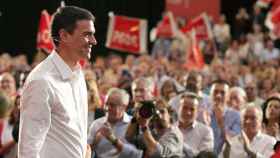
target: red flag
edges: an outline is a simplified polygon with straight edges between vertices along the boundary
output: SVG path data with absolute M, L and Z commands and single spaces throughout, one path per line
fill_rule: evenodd
M 203 69 L 203 68 L 205 64 L 203 55 L 200 50 L 197 42 L 195 36 L 196 34 L 194 30 L 192 30 L 191 33 L 191 45 L 189 51 L 187 52 L 186 59 L 185 67 L 189 70 L 196 69 L 194 70 L 199 70 Z
M 203 40 L 207 40 L 212 38 L 213 36 L 211 29 L 211 28 L 210 24 L 209 19 L 206 13 L 202 13 L 201 15 L 195 18 L 189 22 L 186 26 L 181 29 L 181 31 L 185 33 L 188 32 L 189 32 L 194 29 L 196 33 L 196 35 L 195 35 L 198 41 Z
M 139 53 L 145 53 L 147 48 L 147 21 L 143 19 L 134 18 L 123 16 L 119 16 L 111 14 L 109 15 L 110 19 L 108 28 L 106 46 L 109 48 L 125 51 L 134 53 L 138 54 Z
M 256 5 L 260 7 L 267 8 L 269 5 L 273 0 L 257 0 L 256 3 Z
M 274 37 L 280 37 L 280 6 L 277 7 L 277 8 L 272 11 L 269 12 L 266 19 L 265 24 L 270 30 L 271 31 L 271 35 Z
M 41 16 L 39 25 L 39 29 L 37 35 L 37 47 L 38 49 L 42 49 L 49 53 L 51 53 L 53 51 L 54 47 L 53 41 L 52 41 L 50 33 L 51 17 L 46 10 L 44 10 L 41 12 Z
M 175 36 L 175 33 L 177 29 L 175 21 L 172 13 L 171 12 L 167 12 L 157 26 L 156 31 L 156 37 L 158 37 L 171 38 Z

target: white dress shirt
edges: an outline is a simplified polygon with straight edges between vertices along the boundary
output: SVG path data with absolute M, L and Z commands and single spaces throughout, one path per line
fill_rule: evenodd
M 80 66 L 77 66 L 73 72 L 70 68 L 56 52 L 53 52 L 31 72 L 27 79 L 23 89 L 21 100 L 20 112 L 21 112 L 20 120 L 19 139 L 19 147 L 18 158 L 84 158 L 86 153 L 87 137 L 87 114 L 88 110 L 87 97 L 87 91 L 84 76 Z
M 180 128 L 184 138 L 184 154 L 189 156 L 190 157 L 196 156 L 199 152 L 204 151 L 213 151 L 214 147 L 214 137 L 212 129 L 204 124 L 197 121 L 193 121 L 195 122 L 189 127 L 185 129 Z
M 119 155 L 118 154 L 116 155 L 117 151 L 118 152 L 115 147 L 116 146 L 113 146 L 111 142 L 109 142 L 106 138 L 102 137 L 102 138 L 98 144 L 94 147 L 95 154 L 97 154 L 98 158 L 118 158 Z M 125 136 L 126 131 L 131 118 L 127 113 L 124 113 L 124 115 L 122 121 L 117 122 L 112 128 L 114 135 L 119 139 L 126 143 Z M 108 119 L 108 116 L 104 116 L 96 120 L 91 124 L 88 135 L 89 135 L 88 140 L 88 144 L 92 144 L 93 141 L 97 131 L 101 128 Z
M 276 142 L 275 138 L 260 132 L 258 132 L 256 136 L 255 136 L 250 144 L 250 146 L 253 151 L 253 152 L 257 153 L 257 158 L 269 158 L 273 155 L 274 151 L 273 149 L 274 145 Z M 243 140 L 241 135 L 237 135 L 230 140 L 231 145 L 230 154 L 230 158 L 248 158 L 248 156 L 244 149 L 244 147 Z M 223 158 L 223 151 L 222 151 L 219 156 L 219 158 Z

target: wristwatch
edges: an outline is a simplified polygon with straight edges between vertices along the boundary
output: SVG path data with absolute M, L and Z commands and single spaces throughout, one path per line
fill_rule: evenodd
M 113 145 L 115 146 L 117 144 L 118 140 L 118 138 L 116 136 L 112 135 L 110 135 L 109 138 L 109 140 L 112 144 Z

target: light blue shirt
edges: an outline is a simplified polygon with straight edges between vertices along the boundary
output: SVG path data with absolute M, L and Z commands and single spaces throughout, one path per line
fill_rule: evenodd
M 234 136 L 240 134 L 241 130 L 241 123 L 240 114 L 239 112 L 227 107 L 226 106 L 224 113 L 223 118 L 224 116 L 224 126 L 226 133 L 231 134 L 229 135 Z M 222 134 L 222 130 L 219 126 L 216 119 L 213 110 L 211 113 L 211 124 L 210 124 L 213 130 L 214 136 L 214 152 L 217 154 L 219 154 L 221 150 L 225 140 L 224 141 L 224 137 Z

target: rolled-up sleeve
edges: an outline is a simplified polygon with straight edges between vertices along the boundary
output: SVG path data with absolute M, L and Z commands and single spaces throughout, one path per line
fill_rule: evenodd
M 143 154 L 143 151 L 135 148 L 134 146 L 124 143 L 123 146 L 123 148 L 121 152 L 120 153 L 119 158 L 142 158 Z
M 178 148 L 183 147 L 183 144 L 178 143 L 180 142 L 178 136 L 174 133 L 170 133 L 167 135 L 157 143 L 156 149 L 152 155 L 152 157 L 163 157 L 161 158 L 168 157 L 172 157 L 170 156 L 180 154 L 182 153 L 178 153 Z M 183 148 L 182 149 L 183 151 Z
M 50 127 L 51 121 L 51 109 L 50 105 L 51 99 L 50 87 L 47 82 L 48 81 L 42 80 L 35 80 L 28 83 L 25 87 L 22 94 L 21 99 L 21 103 L 20 110 L 21 114 L 20 119 L 19 140 L 18 149 L 18 158 L 40 158 L 39 154 L 42 148 L 48 131 Z

